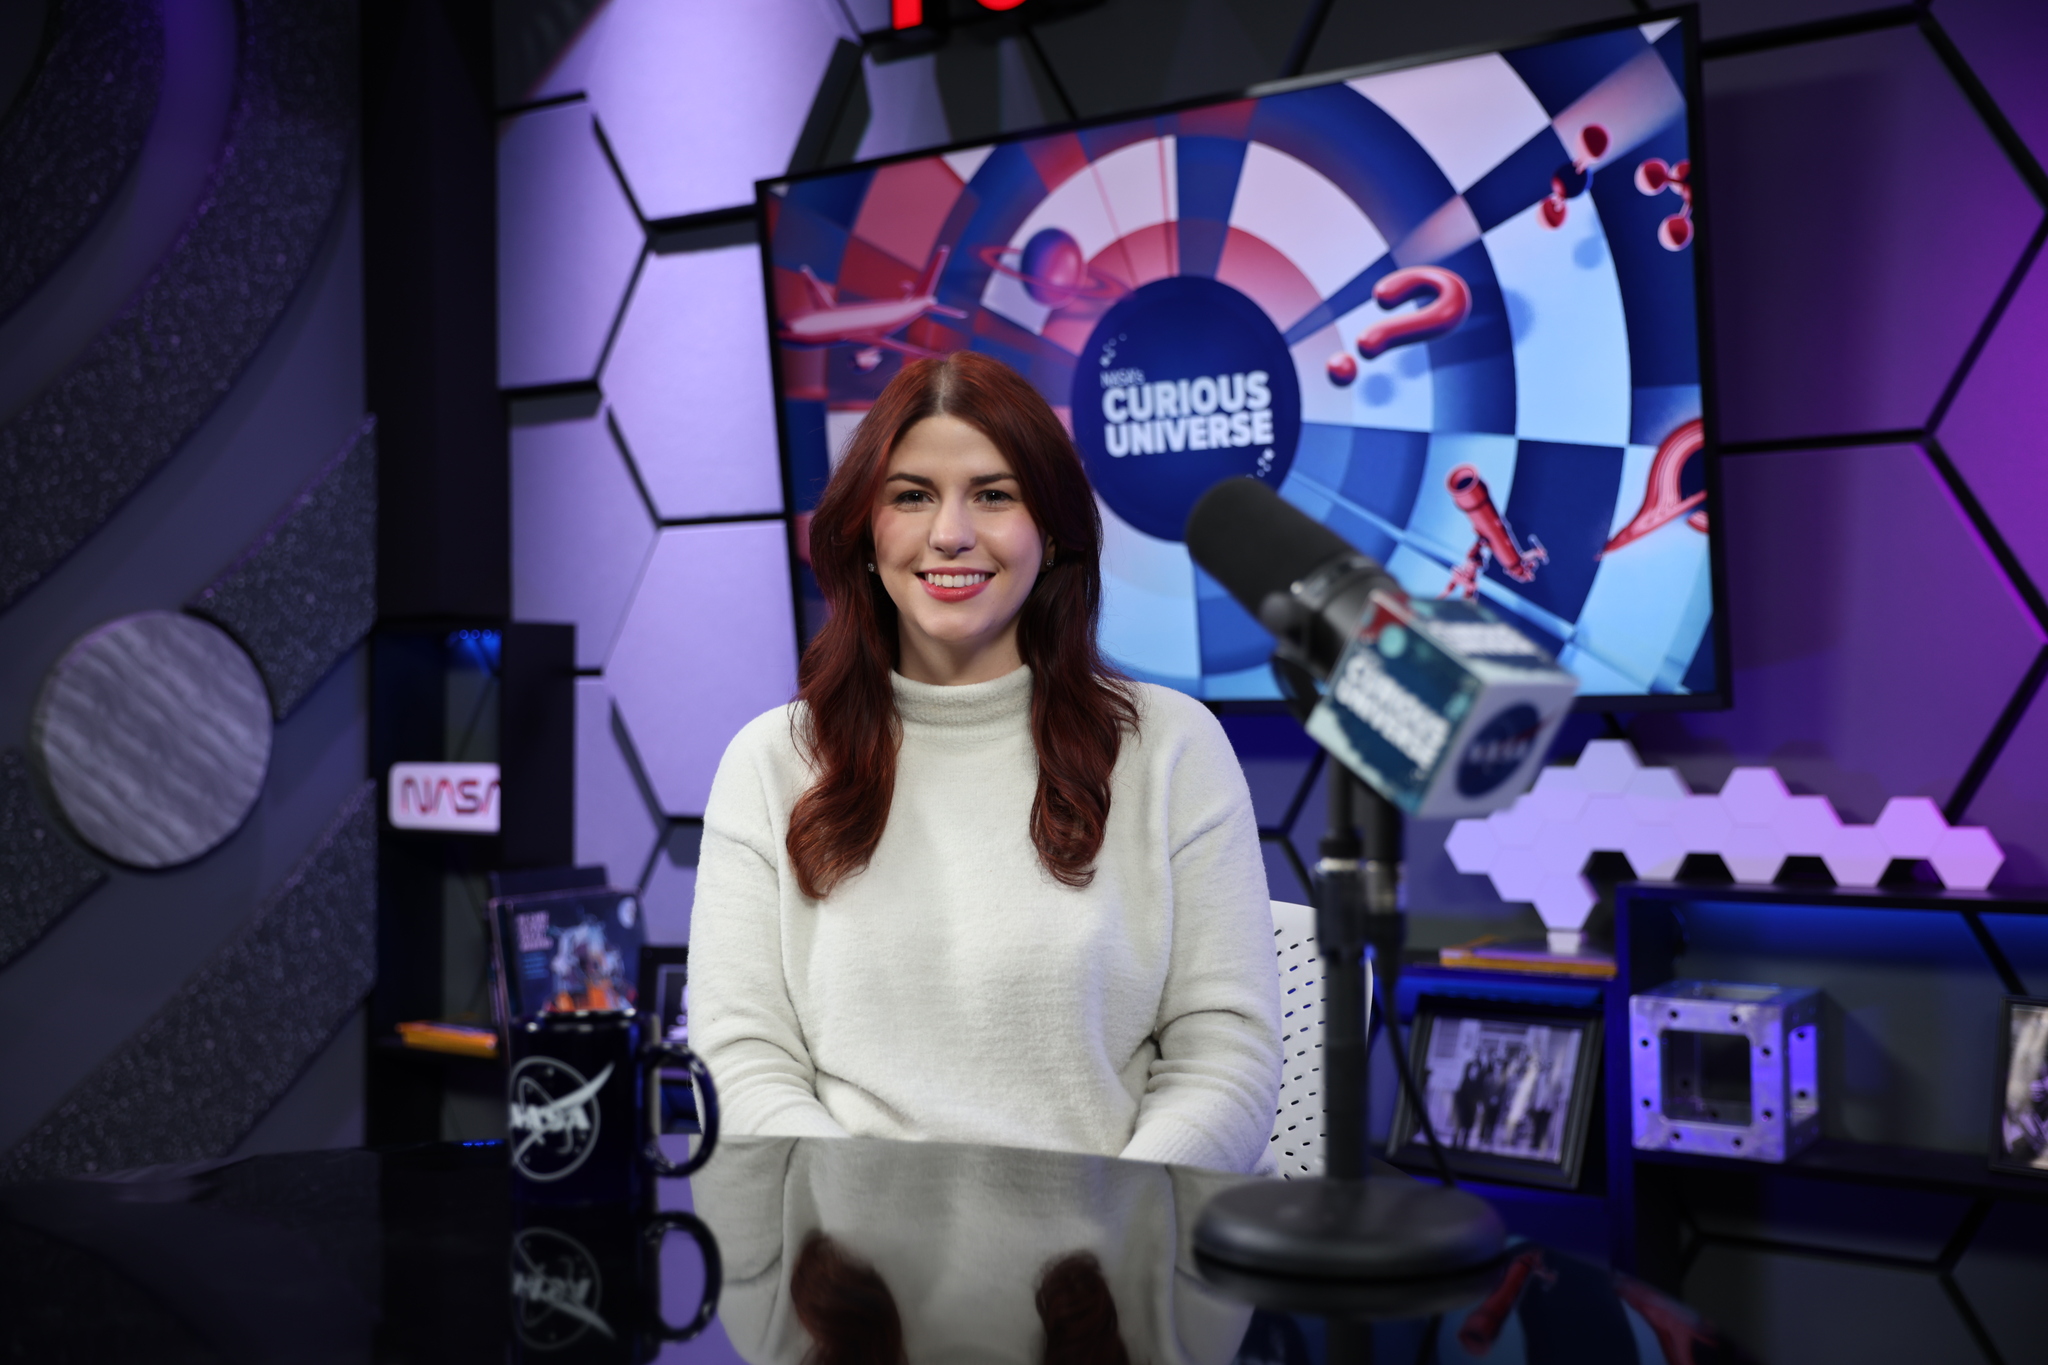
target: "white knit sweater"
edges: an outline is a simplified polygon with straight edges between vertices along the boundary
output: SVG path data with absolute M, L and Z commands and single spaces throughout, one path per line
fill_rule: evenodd
M 1139 685 L 1140 733 L 1125 737 L 1113 775 L 1111 815 L 1091 886 L 1064 887 L 1042 868 L 1027 829 L 1038 773 L 1028 725 L 1031 671 L 1022 668 L 990 683 L 941 687 L 892 678 L 903 731 L 889 822 L 868 867 L 819 902 L 801 894 L 784 852 L 790 811 L 812 777 L 791 733 L 792 707 L 757 717 L 729 745 L 709 795 L 692 919 L 691 1041 L 712 1070 L 731 1132 L 798 1136 L 877 1136 L 1070 1150 L 1234 1171 L 1253 1171 L 1266 1156 L 1280 1073 L 1278 999 L 1264 871 L 1247 787 L 1223 730 L 1202 705 L 1168 689 Z

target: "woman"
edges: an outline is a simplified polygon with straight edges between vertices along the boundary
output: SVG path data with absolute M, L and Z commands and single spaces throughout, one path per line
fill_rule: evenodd
M 906 365 L 853 436 L 811 523 L 811 561 L 832 615 L 803 657 L 798 702 L 752 721 L 728 747 L 709 795 L 692 925 L 692 1041 L 714 1072 L 731 1131 L 799 1136 L 861 1135 L 1063 1149 L 1246 1172 L 1265 1157 L 1280 1072 L 1277 991 L 1262 861 L 1245 781 L 1218 723 L 1198 702 L 1116 676 L 1096 651 L 1101 526 L 1078 456 L 1046 402 L 1014 372 L 982 355 L 962 353 Z

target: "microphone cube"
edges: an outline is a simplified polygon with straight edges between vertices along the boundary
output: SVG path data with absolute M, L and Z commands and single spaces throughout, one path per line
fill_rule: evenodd
M 1412 817 L 1438 819 L 1478 816 L 1505 807 L 1532 784 L 1577 690 L 1578 681 L 1541 647 L 1476 600 L 1415 600 L 1377 591 L 1358 634 L 1339 659 L 1306 726 L 1311 736 L 1376 790 Z

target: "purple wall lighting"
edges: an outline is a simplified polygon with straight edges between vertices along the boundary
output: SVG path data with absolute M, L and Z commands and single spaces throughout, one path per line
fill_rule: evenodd
M 785 172 L 837 42 L 855 36 L 834 0 L 612 0 L 581 41 L 589 50 L 564 59 L 584 70 L 583 88 L 595 108 L 642 214 L 652 221 L 718 210 L 751 201 L 754 180 Z
M 653 521 L 603 414 L 592 418 L 514 428 L 511 437 L 513 608 L 516 619 L 571 623 L 576 626 L 577 668 L 602 668 L 655 538 Z
M 2048 387 L 2048 268 L 2037 258 L 1940 426 L 1938 437 L 2031 580 L 2048 584 L 2048 405 L 2042 394 Z
M 578 678 L 576 685 L 576 795 L 574 829 L 574 858 L 579 866 L 604 865 L 613 886 L 637 886 L 661 832 L 661 824 L 649 805 L 623 742 L 611 695 L 600 678 Z
M 672 817 L 700 817 L 716 767 L 729 740 L 748 720 L 792 698 L 796 686 L 796 649 L 786 531 L 781 521 L 683 526 L 664 530 L 639 586 L 607 668 L 607 680 L 660 808 Z
M 1735 709 L 1657 721 L 1641 718 L 1635 729 L 1665 753 L 1677 756 L 1696 790 L 1713 790 L 1741 755 L 1768 759 L 1797 789 L 1831 796 L 1846 820 L 1871 822 L 1892 794 L 1925 794 L 1946 802 L 2044 642 L 2041 628 L 2014 594 L 1919 447 L 1897 446 L 1790 452 L 1729 459 L 1723 467 L 1727 525 L 1743 528 L 1739 551 L 1728 555 L 1729 608 L 1738 673 Z
M 1711 231 L 1723 440 L 1745 442 L 1845 432 L 1899 431 L 1923 424 L 2042 215 L 2039 206 L 1921 33 L 1903 28 L 1714 62 L 1706 68 L 1707 220 Z
M 650 257 L 634 287 L 601 379 L 625 443 L 656 510 L 664 521 L 720 516 L 776 514 L 782 510 L 782 488 L 760 262 L 757 247 L 746 245 Z
M 643 231 L 606 158 L 589 109 L 579 103 L 530 111 L 505 121 L 499 144 L 499 384 L 513 388 L 587 381 L 596 373 L 617 311 L 643 247 Z

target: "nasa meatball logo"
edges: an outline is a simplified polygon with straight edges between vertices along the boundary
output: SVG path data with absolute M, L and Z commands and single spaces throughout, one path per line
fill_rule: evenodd
M 600 1268 L 591 1253 L 575 1238 L 548 1228 L 528 1228 L 514 1237 L 511 1262 L 511 1292 L 516 1328 L 521 1341 L 530 1348 L 544 1351 L 564 1348 L 593 1331 L 610 1341 L 617 1336 L 602 1314 L 604 1287 Z
M 585 1163 L 596 1143 L 602 1118 L 597 1097 L 614 1070 L 610 1064 L 588 1081 L 577 1070 L 553 1058 L 538 1056 L 525 1059 L 514 1066 L 508 1082 L 508 1135 L 512 1145 L 511 1157 L 514 1168 L 527 1178 L 541 1183 L 564 1178 Z
M 1460 757 L 1456 780 L 1459 793 L 1467 798 L 1477 798 L 1494 790 L 1511 777 L 1529 756 L 1541 727 L 1541 719 L 1534 706 L 1524 703 L 1506 708 L 1479 730 Z
M 1204 492 L 1222 479 L 1249 474 L 1277 488 L 1294 459 L 1301 428 L 1299 385 L 1286 343 L 1264 311 L 1239 291 L 1204 276 L 1177 276 L 1148 283 L 1107 311 L 1082 352 L 1071 394 L 1073 433 L 1096 491 L 1125 523 L 1162 540 L 1180 542 L 1189 511 Z

